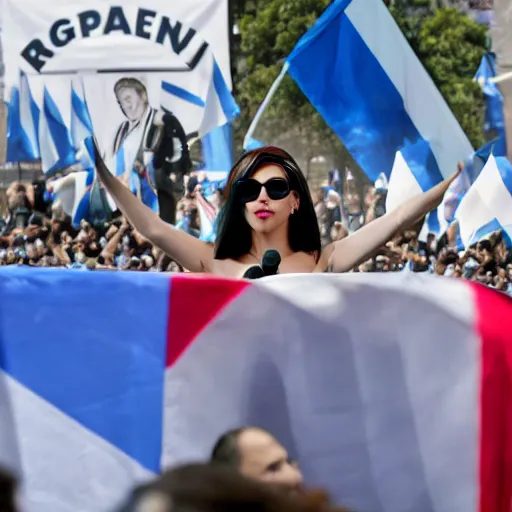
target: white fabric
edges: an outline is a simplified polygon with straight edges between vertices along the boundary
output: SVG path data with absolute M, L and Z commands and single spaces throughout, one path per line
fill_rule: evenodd
M 397 208 L 410 199 L 417 196 L 423 192 L 419 184 L 399 150 L 396 155 L 395 160 L 387 186 L 386 207 L 386 211 L 389 212 Z M 421 241 L 425 241 L 429 232 L 427 222 L 425 221 L 418 236 Z
M 396 155 L 394 164 L 388 182 L 388 189 L 386 199 L 386 211 L 391 211 L 402 205 L 406 201 L 422 193 L 423 192 L 418 182 L 415 178 L 400 151 L 398 151 Z
M 346 275 L 288 275 L 256 281 L 208 326 L 166 374 L 164 461 L 165 465 L 207 457 L 216 438 L 227 429 L 255 423 L 273 432 L 299 461 L 309 485 L 326 486 L 336 501 L 353 510 L 377 512 L 430 512 L 477 511 L 478 440 L 479 344 L 472 326 L 475 311 L 467 285 L 448 279 L 402 275 L 382 276 Z
M 466 159 L 473 151 L 471 144 L 430 77 L 414 53 L 401 31 L 396 30 L 396 23 L 387 11 L 386 5 L 380 0 L 353 0 L 348 6 L 345 12 L 357 31 L 381 65 L 404 100 L 405 108 L 423 138 L 429 142 L 442 174 L 445 178 L 452 176 L 458 162 Z M 446 140 L 450 140 L 450 146 L 446 145 Z M 398 60 L 397 55 L 404 56 Z
M 112 5 L 121 5 L 131 29 L 134 33 L 137 11 L 141 4 L 135 0 L 123 0 L 122 5 L 100 0 L 91 1 L 87 5 L 87 9 L 96 10 L 102 15 L 102 22 L 85 44 L 76 44 L 78 40 L 60 50 L 55 48 L 49 43 L 48 31 L 52 23 L 61 18 L 71 19 L 77 34 L 81 34 L 76 16 L 85 9 L 82 0 L 54 0 L 44 3 L 34 0 L 4 0 L 2 11 L 2 31 L 3 41 L 9 41 L 8 45 L 4 45 L 4 61 L 6 68 L 5 82 L 7 90 L 18 82 L 18 68 L 28 72 L 34 71 L 20 57 L 21 50 L 35 37 L 39 37 L 58 54 L 48 62 L 48 70 L 92 70 L 105 67 L 115 69 L 120 66 L 134 69 L 161 68 L 164 61 L 170 67 L 183 64 L 201 45 L 203 41 L 208 42 L 225 79 L 230 88 L 229 30 L 227 10 L 228 0 L 188 0 L 184 2 L 169 2 L 165 0 L 147 0 L 142 7 L 158 12 L 148 30 L 152 35 L 151 42 L 155 39 L 162 16 L 168 16 L 173 23 L 181 22 L 183 27 L 179 39 L 183 39 L 189 27 L 197 31 L 189 46 L 179 57 L 162 45 L 150 44 L 144 39 L 130 36 L 126 37 L 120 32 L 112 32 L 107 41 L 102 37 L 98 37 L 105 25 L 108 11 Z M 110 47 L 105 52 L 104 44 Z

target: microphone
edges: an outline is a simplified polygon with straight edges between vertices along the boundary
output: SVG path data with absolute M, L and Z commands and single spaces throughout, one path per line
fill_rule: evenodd
M 244 272 L 243 278 L 252 280 L 261 278 L 265 276 L 263 269 L 259 265 L 255 265 L 248 268 L 245 273 Z
M 281 262 L 281 257 L 278 251 L 274 250 L 267 250 L 264 254 L 262 260 L 262 264 L 261 266 L 264 276 L 269 276 L 278 274 L 278 269 Z

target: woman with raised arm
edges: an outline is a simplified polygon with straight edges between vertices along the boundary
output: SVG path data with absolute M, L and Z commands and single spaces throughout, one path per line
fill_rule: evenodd
M 281 256 L 280 273 L 346 272 L 363 262 L 397 233 L 414 224 L 441 203 L 443 196 L 456 174 L 430 190 L 406 202 L 402 206 L 364 226 L 355 233 L 322 249 L 317 219 L 306 180 L 293 158 L 285 151 L 273 146 L 246 152 L 235 164 L 229 175 L 225 193 L 225 201 L 220 214 L 217 238 L 214 246 L 201 241 L 162 221 L 159 216 L 139 201 L 106 167 L 96 149 L 96 166 L 100 179 L 125 216 L 142 235 L 159 247 L 178 263 L 192 272 L 206 272 L 229 277 L 242 277 L 249 267 L 260 264 L 264 253 L 270 249 L 277 250 Z

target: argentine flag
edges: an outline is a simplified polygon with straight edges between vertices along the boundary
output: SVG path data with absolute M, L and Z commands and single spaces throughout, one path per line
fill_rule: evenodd
M 460 234 L 464 247 L 469 247 L 493 232 L 503 230 L 509 240 L 512 235 L 512 164 L 504 157 L 495 157 L 491 155 L 483 169 L 462 200 L 456 212 L 456 217 L 459 222 Z
M 307 33 L 302 37 L 286 60 L 282 74 L 274 85 L 257 115 L 245 139 L 245 147 L 254 143 L 253 135 L 257 124 L 280 80 L 288 72 L 327 123 L 339 137 L 373 183 L 383 171 L 389 177 L 397 151 L 401 153 L 422 190 L 426 190 L 456 172 L 458 163 L 473 153 L 473 148 L 439 91 L 411 48 L 382 0 L 335 0 Z

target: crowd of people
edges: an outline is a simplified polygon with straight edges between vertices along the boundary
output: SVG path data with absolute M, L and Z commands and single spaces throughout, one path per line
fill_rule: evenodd
M 31 184 L 13 183 L 7 192 L 8 214 L 0 222 L 0 265 L 25 265 L 39 267 L 62 267 L 87 270 L 126 270 L 156 272 L 179 272 L 184 270 L 130 226 L 122 216 L 101 224 L 92 225 L 85 221 L 74 227 L 70 218 L 64 214 L 59 204 L 45 201 L 45 184 L 37 181 Z M 452 230 L 448 229 L 447 233 L 439 239 L 432 233 L 424 240 L 420 240 L 417 231 L 412 230 L 399 234 L 365 262 L 352 270 L 356 272 L 378 272 L 401 271 L 423 272 L 474 280 L 512 295 L 512 256 L 507 245 L 507 239 L 499 231 L 467 250 L 458 249 Z M 363 202 L 355 189 L 348 188 L 344 197 L 326 184 L 313 190 L 312 194 L 324 245 L 332 241 L 340 240 L 385 211 L 385 191 L 375 186 L 368 187 Z M 196 178 L 192 178 L 177 206 L 177 227 L 199 238 L 201 231 L 198 200 L 205 202 L 200 194 L 201 187 Z M 222 200 L 222 191 L 218 190 L 210 200 L 217 210 Z
M 512 254 L 507 244 L 507 237 L 499 230 L 470 248 L 464 249 L 458 246 L 458 227 L 455 222 L 441 238 L 430 232 L 424 240 L 420 240 L 419 229 L 406 231 L 399 234 L 384 246 L 373 256 L 353 271 L 358 272 L 384 272 L 397 271 L 428 272 L 433 274 L 466 279 L 481 283 L 512 295 Z M 343 202 L 340 195 L 330 190 L 326 192 L 322 189 L 317 190 L 314 198 L 324 243 L 340 240 L 359 227 L 384 213 L 385 191 L 375 187 L 369 187 L 366 191 L 362 209 L 357 192 L 348 193 Z M 341 219 L 344 210 L 346 219 Z

